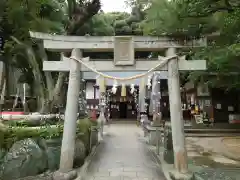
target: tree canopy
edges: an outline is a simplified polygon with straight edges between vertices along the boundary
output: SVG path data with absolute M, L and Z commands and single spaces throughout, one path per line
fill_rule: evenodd
M 208 45 L 206 48 L 198 49 L 193 49 L 187 53 L 191 58 L 206 59 L 208 63 L 208 68 L 207 72 L 193 72 L 189 73 L 189 79 L 197 81 L 201 80 L 214 87 L 235 88 L 240 88 L 239 74 L 240 34 L 240 26 L 238 25 L 240 22 L 240 2 L 233 0 L 180 0 L 166 1 L 168 0 L 157 1 L 153 0 L 150 6 L 146 11 L 146 18 L 143 23 L 145 33 L 153 35 L 165 35 L 177 38 L 197 38 L 203 36 L 207 36 L 208 40 Z
M 60 59 L 60 54 L 45 51 L 40 43 L 29 38 L 29 30 L 57 34 L 98 36 L 121 35 L 139 35 L 170 36 L 171 38 L 182 39 L 198 38 L 204 36 L 208 38 L 208 46 L 204 48 L 194 48 L 187 51 L 180 51 L 181 54 L 186 54 L 189 59 L 206 59 L 208 64 L 208 70 L 204 72 L 189 72 L 183 75 L 188 79 L 197 82 L 202 81 L 207 83 L 213 87 L 236 88 L 240 88 L 240 76 L 239 72 L 240 68 L 239 62 L 240 52 L 240 2 L 236 0 L 129 0 L 125 1 L 132 9 L 132 13 L 120 12 L 114 12 L 108 13 L 101 10 L 101 0 L 53 0 L 0 0 L 0 34 L 5 40 L 4 50 L 1 59 L 8 65 L 16 67 L 22 72 L 23 76 L 20 81 L 29 83 L 32 87 L 36 87 L 36 82 L 43 87 L 40 93 L 38 89 L 33 90 L 37 96 L 43 96 L 45 100 L 49 100 L 53 102 L 57 99 L 64 81 L 66 78 L 66 73 L 49 73 L 41 71 L 43 60 L 55 60 Z M 111 54 L 93 53 L 89 56 L 99 58 L 112 58 Z M 137 56 L 148 57 L 151 52 L 137 53 Z M 46 89 L 49 91 L 47 94 Z

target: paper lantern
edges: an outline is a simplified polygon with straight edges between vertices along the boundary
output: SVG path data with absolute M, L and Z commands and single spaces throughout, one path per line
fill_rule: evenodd
M 117 81 L 115 79 L 113 85 L 112 89 L 112 93 L 115 94 L 116 94 L 117 90 Z
M 131 94 L 133 94 L 135 90 L 135 85 L 133 84 L 132 83 L 130 88 L 132 89 L 130 90 Z
M 121 96 L 124 97 L 126 97 L 126 88 L 125 84 L 122 84 L 121 92 Z
M 145 87 L 146 84 L 145 80 L 146 82 L 145 78 L 141 78 L 139 89 L 141 91 L 143 91 Z
M 100 77 L 99 80 L 99 89 L 100 93 L 104 93 L 106 90 L 105 82 L 105 78 L 104 77 Z
M 118 87 L 114 86 L 112 88 L 112 93 L 115 94 L 116 94 L 117 90 L 117 88 Z

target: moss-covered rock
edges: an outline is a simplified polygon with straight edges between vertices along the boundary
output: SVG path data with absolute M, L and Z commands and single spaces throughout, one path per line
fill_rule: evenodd
M 33 139 L 27 138 L 29 139 L 22 140 L 17 142 L 12 146 L 7 154 L 6 154 L 0 167 L 0 177 L 5 180 L 11 180 L 23 177 L 34 175 L 36 175 L 43 172 L 47 169 L 47 157 L 45 153 Z
M 60 156 L 62 139 L 63 129 L 63 123 L 60 123 L 53 125 L 46 124 L 39 127 L 27 127 L 26 124 L 22 125 L 18 124 L 18 126 L 15 125 L 1 126 L 0 131 L 1 138 L 0 139 L 0 147 L 4 148 L 0 154 L 3 158 L 0 167 L 1 167 L 0 178 L 3 177 L 7 180 L 19 178 L 27 176 L 36 175 L 46 170 L 54 171 L 59 168 Z M 90 151 L 90 133 L 91 127 L 97 123 L 88 119 L 81 119 L 77 121 L 76 141 L 75 154 L 74 166 L 78 167 L 82 165 L 86 156 Z M 15 154 L 18 154 L 17 159 L 13 158 Z M 37 159 L 40 163 L 36 163 Z M 12 172 L 11 169 L 15 171 L 16 172 Z
M 80 167 L 82 164 L 83 166 L 84 160 L 86 157 L 86 149 L 84 143 L 80 140 L 76 140 L 75 148 L 74 159 L 74 167 Z
M 93 121 L 89 119 L 83 119 L 85 120 L 80 120 L 78 121 L 77 132 L 81 132 L 82 133 L 78 133 L 78 137 L 84 144 L 86 149 L 86 153 L 87 155 L 89 154 L 91 150 L 90 140 L 91 130 L 93 126 L 94 128 L 97 124 L 97 122 L 95 121 Z
M 48 170 L 53 171 L 58 169 L 59 167 L 61 151 L 61 147 L 62 139 L 60 138 L 54 138 L 56 139 L 51 139 L 46 141 L 47 147 L 46 153 L 48 158 Z

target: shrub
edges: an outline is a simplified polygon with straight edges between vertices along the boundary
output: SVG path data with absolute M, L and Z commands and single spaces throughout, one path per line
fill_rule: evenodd
M 18 124 L 18 126 L 13 125 L 11 126 L 5 126 L 0 128 L 0 147 L 7 150 L 17 141 L 22 140 L 28 138 L 38 138 L 40 137 L 45 139 L 49 139 L 62 138 L 63 130 L 63 122 L 59 122 L 55 125 L 53 125 L 45 124 L 38 127 L 39 128 L 33 127 L 26 127 L 26 125 L 22 125 Z M 82 140 L 88 150 L 89 145 L 90 131 L 89 131 L 92 126 L 94 126 L 95 123 L 90 120 L 87 118 L 85 119 L 81 119 L 77 121 L 76 137 Z

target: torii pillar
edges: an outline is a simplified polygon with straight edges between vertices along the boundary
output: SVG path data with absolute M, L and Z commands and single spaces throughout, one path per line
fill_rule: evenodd
M 178 59 L 176 58 L 177 59 L 173 59 L 168 62 L 168 84 L 170 111 L 171 121 L 172 135 L 173 143 L 174 157 L 174 161 L 175 167 L 178 173 L 186 174 L 188 172 L 187 153 L 185 143 L 184 127 L 182 110 L 181 107 L 181 96 L 180 91 L 179 74 L 179 70 Z M 169 48 L 166 53 L 166 57 L 175 55 L 176 51 L 175 48 Z
M 81 64 L 76 61 L 72 60 L 70 62 L 69 60 L 70 66 L 69 79 L 67 95 L 67 99 L 65 115 L 64 127 L 63 134 L 61 150 L 60 165 L 60 172 L 65 173 L 72 170 L 74 158 L 75 148 L 75 142 L 76 132 L 78 107 L 78 102 L 80 87 L 80 80 L 81 82 L 80 76 Z M 82 53 L 80 49 L 73 49 L 72 52 L 72 56 L 76 57 L 80 59 L 82 58 Z

